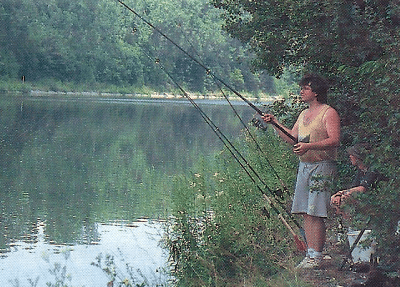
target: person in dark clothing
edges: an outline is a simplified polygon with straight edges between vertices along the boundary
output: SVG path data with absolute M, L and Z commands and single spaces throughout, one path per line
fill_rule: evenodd
M 371 171 L 369 167 L 365 165 L 364 161 L 366 157 L 368 150 L 367 145 L 363 144 L 357 144 L 353 146 L 348 148 L 347 151 L 352 165 L 357 167 L 357 173 L 349 188 L 347 189 L 341 190 L 334 194 L 331 198 L 331 205 L 335 208 L 337 213 L 344 215 L 340 208 L 346 203 L 348 203 L 350 200 L 356 193 L 365 192 L 369 189 L 374 187 L 376 183 L 380 178 L 380 174 L 376 172 Z
M 357 173 L 348 189 L 340 190 L 331 197 L 331 206 L 336 209 L 336 214 L 341 215 L 339 226 L 343 226 L 342 218 L 349 224 L 354 223 L 351 217 L 355 216 L 351 211 L 351 206 L 357 205 L 356 195 L 358 194 L 367 192 L 375 188 L 378 181 L 386 179 L 379 173 L 374 171 L 365 164 L 366 155 L 370 152 L 367 144 L 357 144 L 348 148 L 347 151 L 352 165 L 357 168 Z M 372 230 L 366 229 L 367 223 L 362 230 L 354 230 L 350 225 L 348 228 L 347 237 L 352 249 L 351 256 L 355 263 L 360 263 L 367 262 L 375 251 L 375 247 L 376 242 L 374 237 L 368 248 L 358 247 L 358 242 L 355 240 L 363 240 L 363 236 L 370 233 Z M 344 229 L 338 231 L 343 236 Z M 345 239 L 339 235 L 342 239 Z

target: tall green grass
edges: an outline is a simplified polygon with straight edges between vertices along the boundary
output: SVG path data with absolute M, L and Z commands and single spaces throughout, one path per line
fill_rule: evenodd
M 294 262 L 301 254 L 296 251 L 294 242 L 289 232 L 277 218 L 277 214 L 271 209 L 262 197 L 262 193 L 225 148 L 217 157 L 217 165 L 212 168 L 200 164 L 192 176 L 176 178 L 173 193 L 173 216 L 169 224 L 166 243 L 170 251 L 176 286 L 303 286 L 293 270 Z M 271 169 L 269 162 L 291 191 L 294 180 L 297 161 L 292 155 L 289 147 L 284 145 L 271 131 L 256 131 L 257 142 L 262 146 L 263 153 L 258 152 L 254 143 L 245 133 L 235 142 L 236 146 L 272 190 L 283 189 L 281 185 Z M 290 198 L 289 194 L 283 194 L 282 205 L 286 208 Z M 282 278 L 287 278 L 287 285 L 273 285 L 277 282 L 282 282 Z M 268 194 L 268 189 L 258 182 L 258 186 Z

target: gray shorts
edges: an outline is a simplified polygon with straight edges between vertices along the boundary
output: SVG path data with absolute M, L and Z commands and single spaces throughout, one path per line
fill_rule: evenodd
M 330 204 L 331 188 L 332 182 L 336 173 L 336 163 L 332 161 L 321 161 L 323 162 L 310 163 L 300 162 L 297 177 L 295 192 L 292 207 L 292 213 L 303 213 L 314 216 L 321 217 L 327 217 L 328 211 Z

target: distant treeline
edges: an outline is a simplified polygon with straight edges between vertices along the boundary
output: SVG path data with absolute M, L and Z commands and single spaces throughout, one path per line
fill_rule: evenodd
M 204 69 L 192 61 L 157 32 L 152 29 L 131 12 L 116 1 L 104 0 L 82 0 L 78 1 L 60 0 L 1 0 L 0 7 L 0 79 L 19 79 L 23 77 L 28 81 L 39 81 L 45 79 L 52 79 L 65 82 L 86 83 L 101 83 L 122 86 L 146 86 L 156 89 L 164 89 L 172 86 L 165 74 L 156 63 L 162 64 L 174 77 L 178 82 L 191 91 L 212 91 L 217 88 Z M 220 15 L 221 11 L 209 5 L 207 0 L 147 0 L 139 1 L 127 0 L 126 4 L 167 35 L 217 74 L 223 76 L 236 90 L 274 93 L 274 79 L 262 73 L 254 74 L 250 69 L 251 55 L 240 42 L 231 38 L 221 30 L 223 21 Z

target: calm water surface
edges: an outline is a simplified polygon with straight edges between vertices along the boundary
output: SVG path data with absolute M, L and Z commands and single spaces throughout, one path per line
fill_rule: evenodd
M 145 283 L 150 286 L 165 284 L 167 277 L 165 270 L 168 253 L 160 247 L 159 241 L 162 237 L 162 222 L 169 214 L 171 183 L 175 175 L 193 171 L 199 158 L 203 157 L 212 161 L 214 153 L 222 148 L 221 142 L 203 121 L 197 111 L 185 100 L 135 99 L 112 98 L 20 96 L 7 94 L 0 96 L 1 159 L 0 164 L 0 286 L 45 286 L 62 282 L 68 286 L 106 286 L 113 278 L 101 269 L 107 267 L 116 269 L 120 277 L 115 279 L 118 283 L 126 277 L 135 280 L 134 284 Z M 237 136 L 242 127 L 228 106 L 220 102 L 197 102 L 221 130 L 230 138 Z M 247 123 L 252 117 L 252 112 L 246 105 L 235 106 Z

